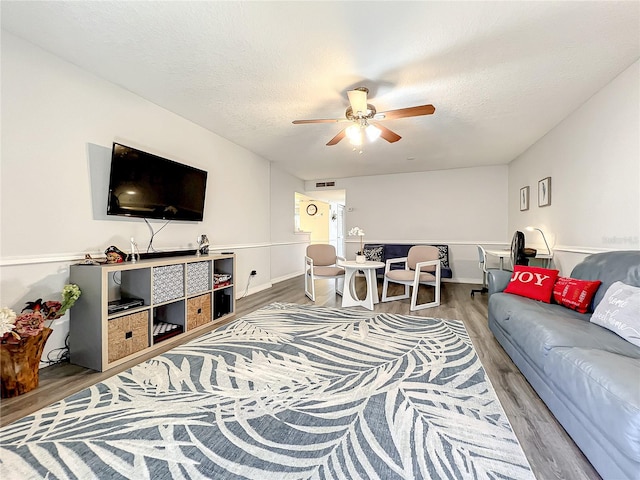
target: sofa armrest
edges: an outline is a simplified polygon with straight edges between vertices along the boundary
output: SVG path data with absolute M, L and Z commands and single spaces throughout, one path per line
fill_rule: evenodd
M 512 273 L 511 271 L 502 270 L 494 269 L 490 269 L 487 271 L 488 291 L 489 295 L 492 295 L 494 293 L 502 292 L 507 286 L 510 280 Z

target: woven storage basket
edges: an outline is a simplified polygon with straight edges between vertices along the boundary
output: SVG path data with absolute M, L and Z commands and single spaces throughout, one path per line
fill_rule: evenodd
M 108 325 L 108 361 L 111 362 L 115 361 L 142 350 L 149 346 L 149 311 L 142 311 L 136 313 L 109 320 Z
M 187 330 L 191 330 L 207 323 L 211 322 L 212 318 L 211 311 L 211 294 L 207 294 L 192 298 L 187 300 Z

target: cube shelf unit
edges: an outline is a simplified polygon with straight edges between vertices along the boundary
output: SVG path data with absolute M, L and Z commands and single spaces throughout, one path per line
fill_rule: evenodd
M 197 331 L 205 332 L 226 321 L 234 315 L 235 309 L 234 281 L 235 277 L 235 254 L 216 254 L 212 255 L 162 258 L 114 264 L 92 265 L 72 265 L 70 271 L 70 282 L 78 285 L 83 293 L 70 312 L 69 346 L 71 363 L 100 371 L 108 370 L 137 357 L 161 348 L 163 342 L 172 339 L 172 345 L 180 343 L 178 338 Z M 130 298 L 141 299 L 144 305 L 109 313 L 109 302 Z

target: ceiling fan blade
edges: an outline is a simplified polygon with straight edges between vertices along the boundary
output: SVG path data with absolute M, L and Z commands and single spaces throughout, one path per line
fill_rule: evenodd
M 355 115 L 359 112 L 367 113 L 367 92 L 363 90 L 351 90 L 347 92 L 347 93 L 352 110 L 353 114 Z
M 425 115 L 429 115 L 435 113 L 435 106 L 428 104 L 430 105 L 424 105 L 393 110 L 388 111 L 384 112 L 380 112 L 379 116 L 382 117 L 383 114 L 385 120 L 392 119 Z
M 390 143 L 393 143 L 399 141 L 402 137 L 397 134 L 389 129 L 378 123 L 369 122 L 376 127 L 381 130 L 381 132 L 380 136 L 384 139 Z
M 329 141 L 326 145 L 329 146 L 335 145 L 339 142 L 345 137 L 346 133 L 346 128 L 342 130 Z
M 311 119 L 307 120 L 295 120 L 291 123 L 296 124 L 304 124 L 323 123 L 336 123 L 340 122 L 347 121 L 347 119 Z

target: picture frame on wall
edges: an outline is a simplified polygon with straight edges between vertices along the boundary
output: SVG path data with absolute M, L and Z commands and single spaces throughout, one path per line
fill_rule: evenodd
M 520 189 L 520 211 L 525 211 L 529 209 L 530 186 L 525 186 Z
M 551 205 L 551 177 L 547 177 L 542 179 L 538 181 L 538 206 L 542 207 Z

